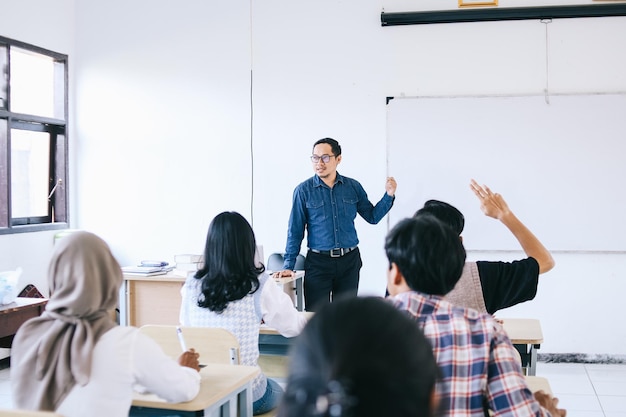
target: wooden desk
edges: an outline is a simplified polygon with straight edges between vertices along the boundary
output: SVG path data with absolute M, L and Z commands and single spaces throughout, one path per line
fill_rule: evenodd
M 530 390 L 534 393 L 541 390 L 550 395 L 553 396 L 552 390 L 550 385 L 547 379 L 543 377 L 533 376 L 526 376 L 526 381 Z
M 265 325 L 262 325 L 259 331 L 259 353 L 263 355 L 275 355 L 286 356 L 291 345 L 298 336 L 288 338 L 282 335 L 275 329 Z M 304 315 L 307 319 L 307 320 L 311 318 L 314 312 L 301 312 L 300 314 Z
M 261 326 L 259 333 L 259 353 L 262 355 L 271 355 L 286 356 L 291 345 L 297 336 L 290 338 L 284 336 L 274 329 L 266 326 Z
M 159 275 L 147 277 L 143 276 L 124 274 L 124 279 L 120 291 L 120 325 L 127 325 L 140 327 L 146 324 L 162 324 L 175 325 L 179 324 L 179 315 L 181 303 L 180 289 L 187 278 L 172 274 Z
M 183 403 L 169 403 L 153 394 L 134 394 L 132 404 L 133 406 L 184 411 L 203 411 L 205 416 L 229 416 L 252 417 L 252 381 L 260 372 L 259 368 L 250 366 L 217 364 L 208 364 L 200 370 L 201 378 L 201 385 L 199 394 L 191 401 Z
M 128 325 L 138 327 L 148 324 L 175 325 L 179 324 L 179 317 L 181 302 L 180 290 L 187 278 L 169 273 L 164 275 L 146 276 L 123 274 L 124 279 L 119 294 L 120 325 Z M 282 278 L 273 280 L 279 285 L 295 281 L 297 294 L 297 306 L 303 307 L 302 286 L 302 280 L 304 276 L 304 271 L 297 271 L 295 278 Z
M 48 300 L 44 298 L 29 298 L 17 297 L 13 303 L 0 306 L 0 347 L 5 348 L 10 348 L 12 343 L 13 338 L 20 326 L 26 321 L 32 318 L 40 316 L 43 312 L 46 304 Z
M 528 387 L 532 393 L 536 393 L 538 391 L 542 391 L 551 396 L 553 395 L 551 388 L 547 379 L 542 377 L 532 376 L 527 376 L 525 377 Z M 492 410 L 488 410 L 489 417 L 494 415 Z
M 303 285 L 304 271 L 295 271 L 295 276 L 291 277 L 278 278 L 274 278 L 275 282 L 280 285 L 283 285 L 283 288 L 287 283 L 295 282 L 295 289 L 294 287 L 296 297 L 295 302 L 296 309 L 299 311 L 304 311 Z M 283 289 L 291 296 L 291 292 L 286 288 Z
M 513 344 L 520 354 L 522 361 L 522 367 L 526 369 L 527 375 L 536 376 L 537 352 L 543 340 L 543 336 L 541 326 L 539 320 L 535 319 L 527 319 L 505 318 L 503 321 L 503 326 Z
M 543 341 L 543 336 L 539 320 L 533 319 L 503 319 L 503 326 L 514 346 L 520 352 L 520 356 L 522 360 L 522 365 L 527 375 L 536 376 L 537 351 Z M 274 329 L 266 326 L 262 326 L 259 333 L 259 350 L 261 354 L 268 355 L 287 355 L 290 347 L 295 338 L 287 338 L 283 336 Z M 314 313 L 308 312 L 302 312 L 309 317 Z

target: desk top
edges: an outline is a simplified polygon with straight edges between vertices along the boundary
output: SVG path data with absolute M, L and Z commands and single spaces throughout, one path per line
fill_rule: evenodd
M 543 341 L 543 336 L 541 326 L 538 319 L 528 319 L 506 318 L 503 321 L 503 326 L 510 339 L 513 344 L 541 344 Z
M 280 335 L 280 333 L 275 329 L 264 324 L 262 324 L 259 331 L 259 334 L 272 335 Z M 308 321 L 312 316 L 313 316 L 314 312 L 300 311 L 298 313 L 305 316 Z
M 133 274 L 123 274 L 124 280 L 129 281 L 144 281 L 167 282 L 178 282 L 185 283 L 186 277 L 174 274 L 170 272 L 165 274 L 148 276 Z
M 503 320 L 503 327 L 513 344 L 539 344 L 543 343 L 543 335 L 539 319 L 524 319 L 508 318 Z M 259 333 L 269 335 L 280 335 L 277 330 L 265 325 L 262 325 Z M 309 320 L 314 313 L 305 311 L 299 313 L 305 315 Z
M 166 282 L 179 282 L 183 283 L 186 281 L 186 277 L 174 274 L 170 272 L 170 273 L 158 275 L 146 276 L 134 274 L 123 274 L 124 280 L 129 281 L 143 281 Z M 296 271 L 295 276 L 293 277 L 274 278 L 274 281 L 278 284 L 283 284 L 294 281 L 300 278 L 304 277 L 304 271 Z
M 304 271 L 300 270 L 301 271 L 295 271 L 295 272 L 294 276 L 290 277 L 273 278 L 276 283 L 279 284 L 284 284 L 295 281 L 296 280 L 304 277 Z
M 541 390 L 548 394 L 553 395 L 550 385 L 547 379 L 542 377 L 534 376 L 525 376 L 526 381 L 530 390 L 534 393 Z
M 208 364 L 200 370 L 201 380 L 201 385 L 199 394 L 193 400 L 183 403 L 169 403 L 154 394 L 144 394 L 134 393 L 133 398 L 132 405 L 136 406 L 158 408 L 185 411 L 197 411 L 205 409 L 219 403 L 233 394 L 238 392 L 255 377 L 261 372 L 258 367 L 239 365 L 213 364 Z
M 36 306 L 42 304 L 46 304 L 48 300 L 47 298 L 37 298 L 17 297 L 14 302 L 8 304 L 0 305 L 0 313 L 4 313 L 20 309 L 31 306 Z

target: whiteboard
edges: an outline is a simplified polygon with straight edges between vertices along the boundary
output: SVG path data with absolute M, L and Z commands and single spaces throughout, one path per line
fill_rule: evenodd
M 390 99 L 387 109 L 388 172 L 398 181 L 396 200 L 390 214 L 390 226 L 401 219 L 412 215 L 429 199 L 438 199 L 456 206 L 465 216 L 464 244 L 468 250 L 520 250 L 519 244 L 499 221 L 486 217 L 480 210 L 478 201 L 468 185 L 471 177 L 502 195 L 518 218 L 551 250 L 576 251 L 626 251 L 626 94 L 593 95 L 532 96 L 498 97 L 400 98 Z

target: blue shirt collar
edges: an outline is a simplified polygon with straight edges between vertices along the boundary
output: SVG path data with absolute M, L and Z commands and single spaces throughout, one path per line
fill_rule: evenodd
M 326 185 L 325 184 L 321 178 L 316 174 L 315 174 L 313 179 L 315 187 L 322 186 L 322 184 Z M 337 171 L 337 174 L 334 185 L 340 182 L 343 183 L 344 181 L 343 177 Z

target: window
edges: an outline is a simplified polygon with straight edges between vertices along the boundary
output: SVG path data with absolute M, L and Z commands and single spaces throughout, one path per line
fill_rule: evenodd
M 67 79 L 67 56 L 0 36 L 0 234 L 68 228 L 67 157 Z

